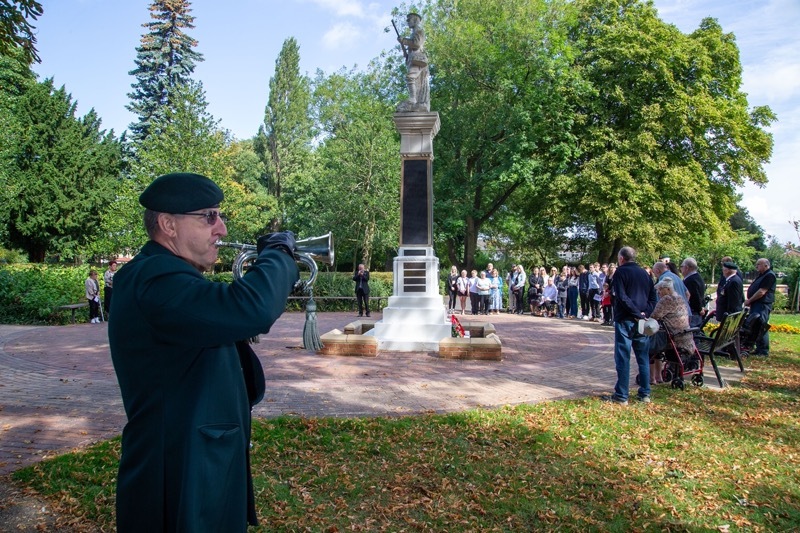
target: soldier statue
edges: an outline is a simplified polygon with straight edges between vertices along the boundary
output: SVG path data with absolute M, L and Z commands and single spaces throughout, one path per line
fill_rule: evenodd
M 397 107 L 397 112 L 430 112 L 430 93 L 428 59 L 427 55 L 424 49 L 425 37 L 421 16 L 414 12 L 407 14 L 407 24 L 411 31 L 410 37 L 406 38 L 398 35 L 398 40 L 404 51 L 407 68 L 407 84 L 409 95 L 408 99 L 400 103 Z

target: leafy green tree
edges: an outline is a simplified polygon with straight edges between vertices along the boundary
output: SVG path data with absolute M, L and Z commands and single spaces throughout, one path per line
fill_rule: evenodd
M 559 1 L 529 0 L 510 2 L 502 0 L 468 0 L 455 3 L 443 0 L 435 3 L 426 15 L 427 45 L 435 69 L 432 73 L 431 108 L 440 112 L 443 121 L 435 145 L 434 181 L 435 195 L 434 215 L 437 226 L 437 239 L 443 239 L 450 262 L 472 268 L 479 238 L 485 225 L 499 227 L 498 218 L 541 216 L 547 218 L 546 214 L 521 213 L 510 209 L 520 197 L 532 198 L 543 194 L 555 174 L 562 172 L 573 157 L 574 145 L 570 130 L 573 119 L 566 95 L 579 89 L 568 67 L 569 54 L 561 21 L 565 14 L 565 4 Z M 534 239 L 536 228 L 527 225 L 524 229 Z
M 225 194 L 224 210 L 229 218 L 228 227 L 229 235 L 228 239 L 241 242 L 255 243 L 258 237 L 269 232 L 270 224 L 278 211 L 277 201 L 268 191 L 262 179 L 264 171 L 263 164 L 254 149 L 252 139 L 230 143 L 224 151 L 225 163 L 222 187 Z
M 297 195 L 303 195 L 312 181 L 308 172 L 312 163 L 311 154 L 311 143 L 313 136 L 313 127 L 310 117 L 310 93 L 309 80 L 299 72 L 299 47 L 294 37 L 285 40 L 276 62 L 275 73 L 269 83 L 269 95 L 263 124 L 259 129 L 254 146 L 265 167 L 265 181 L 268 190 L 278 202 L 278 209 L 271 223 L 271 231 L 279 231 L 292 218 L 291 208 Z
M 21 95 L 36 82 L 36 76 L 31 70 L 29 64 L 26 62 L 22 51 L 19 48 L 10 50 L 7 54 L 0 55 L 0 105 L 4 105 L 4 109 L 8 109 L 11 105 L 9 98 L 13 98 Z
M 43 262 L 47 253 L 76 258 L 97 237 L 101 216 L 109 207 L 121 169 L 121 146 L 112 133 L 100 129 L 101 122 L 92 108 L 84 117 L 75 117 L 76 104 L 63 87 L 55 89 L 50 78 L 43 82 L 34 84 L 14 100 L 12 130 L 6 133 L 9 142 L 0 147 L 0 160 L 4 161 L 4 178 L 0 219 L 6 221 L 7 239 L 12 246 L 24 249 L 32 262 Z
M 695 234 L 710 232 L 711 239 L 726 234 L 729 217 L 735 212 L 735 189 L 749 180 L 760 185 L 767 181 L 763 167 L 771 155 L 773 138 L 764 129 L 776 118 L 768 107 L 748 108 L 747 96 L 741 92 L 741 67 L 734 35 L 725 33 L 714 19 L 705 19 L 698 30 L 688 36 L 660 20 L 652 3 L 638 0 L 579 0 L 573 5 L 578 12 L 569 36 L 576 50 L 571 65 L 592 90 L 572 95 L 577 112 L 572 131 L 580 146 L 580 156 L 574 159 L 569 172 L 559 178 L 557 188 L 561 193 L 553 197 L 559 215 L 577 215 L 580 222 L 595 231 L 599 261 L 613 260 L 622 244 L 631 244 L 647 250 L 669 249 Z
M 708 229 L 695 235 L 685 241 L 683 250 L 672 257 L 681 257 L 692 256 L 697 260 L 700 270 L 704 272 L 707 283 L 716 283 L 722 257 L 731 257 L 743 272 L 747 272 L 754 266 L 756 257 L 756 250 L 748 244 L 753 240 L 754 235 L 743 230 L 734 231 L 730 230 L 720 235 L 713 234 Z
M 767 246 L 765 242 L 765 234 L 763 228 L 755 222 L 747 209 L 741 205 L 737 205 L 736 211 L 729 219 L 730 226 L 734 230 L 742 230 L 755 236 L 748 244 L 757 251 L 762 251 L 766 250 Z
M 43 12 L 41 3 L 35 0 L 0 0 L 0 56 L 11 54 L 13 49 L 18 48 L 22 51 L 25 63 L 40 62 L 36 46 L 36 38 L 35 29 L 28 20 L 36 20 Z
M 128 73 L 136 78 L 136 82 L 132 85 L 133 91 L 127 95 L 132 100 L 126 108 L 138 116 L 138 120 L 130 125 L 131 139 L 135 142 L 143 141 L 152 133 L 161 133 L 160 129 L 154 129 L 154 121 L 163 126 L 167 110 L 180 104 L 176 101 L 176 91 L 190 82 L 196 63 L 203 61 L 202 55 L 194 50 L 198 43 L 185 32 L 194 28 L 189 0 L 154 0 L 149 8 L 151 21 L 142 25 L 149 31 L 142 36 L 135 61 L 136 68 Z
M 11 49 L 9 55 L 0 55 L 0 191 L 9 190 L 9 174 L 16 168 L 17 158 L 17 151 L 13 148 L 17 140 L 17 133 L 20 129 L 17 119 L 17 111 L 18 97 L 36 83 L 35 77 L 28 64 L 23 58 L 22 50 L 18 47 Z M 7 210 L 0 206 L 0 242 L 8 242 Z
M 249 143 L 232 143 L 227 132 L 221 129 L 218 121 L 207 110 L 208 106 L 202 84 L 198 82 L 191 82 L 176 89 L 174 103 L 152 123 L 162 133 L 149 136 L 141 142 L 128 176 L 118 188 L 113 208 L 102 218 L 106 241 L 97 244 L 108 252 L 135 252 L 146 240 L 141 218 L 143 209 L 138 202 L 139 195 L 157 176 L 172 172 L 194 172 L 211 177 L 219 184 L 225 194 L 225 202 L 221 209 L 232 219 L 228 225 L 230 240 L 253 242 L 255 237 L 264 232 L 275 210 L 275 203 L 257 179 L 263 169 Z
M 758 251 L 758 257 L 765 257 L 770 260 L 772 268 L 776 271 L 790 271 L 799 259 L 787 254 L 787 249 L 784 244 L 779 241 L 775 236 L 770 236 L 769 241 L 765 249 Z
M 394 104 L 384 97 L 382 90 L 387 84 L 386 71 L 374 64 L 371 69 L 362 73 L 341 71 L 326 78 L 318 76 L 315 93 L 315 106 L 323 140 L 317 151 L 319 160 L 318 177 L 313 188 L 317 200 L 311 203 L 319 206 L 313 220 L 321 232 L 330 230 L 335 234 L 337 251 L 341 261 L 370 265 L 386 259 L 386 250 L 396 250 L 399 243 L 399 226 L 400 170 L 399 143 L 391 117 Z

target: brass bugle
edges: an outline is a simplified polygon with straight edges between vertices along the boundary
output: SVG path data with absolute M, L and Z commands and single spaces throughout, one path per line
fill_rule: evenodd
M 304 264 L 309 268 L 310 276 L 307 281 L 299 280 L 295 286 L 295 291 L 305 291 L 310 290 L 316 279 L 318 272 L 317 262 L 333 265 L 335 256 L 332 233 L 328 231 L 326 235 L 297 240 L 294 255 L 295 261 Z M 234 260 L 232 268 L 234 279 L 238 279 L 242 277 L 248 265 L 257 258 L 257 246 L 252 244 L 217 241 L 216 246 L 236 249 L 240 251 Z

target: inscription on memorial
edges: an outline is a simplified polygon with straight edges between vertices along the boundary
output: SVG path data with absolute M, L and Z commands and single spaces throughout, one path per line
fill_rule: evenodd
M 405 292 L 425 292 L 426 288 L 426 264 L 423 262 L 405 262 L 403 265 L 403 284 Z
M 429 221 L 431 201 L 429 197 L 428 160 L 403 160 L 402 208 L 401 245 L 431 245 L 432 233 Z

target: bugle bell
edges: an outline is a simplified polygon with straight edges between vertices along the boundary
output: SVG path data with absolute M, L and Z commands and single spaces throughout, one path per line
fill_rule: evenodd
M 326 235 L 297 240 L 294 256 L 296 262 L 304 264 L 309 268 L 310 275 L 308 280 L 299 279 L 294 288 L 296 292 L 310 290 L 316 279 L 318 272 L 317 262 L 332 265 L 335 257 L 332 233 L 328 231 Z M 239 249 L 238 253 L 234 260 L 232 268 L 234 279 L 238 279 L 243 276 L 248 265 L 256 259 L 258 254 L 256 245 L 250 244 L 235 243 L 219 241 L 215 246 Z

